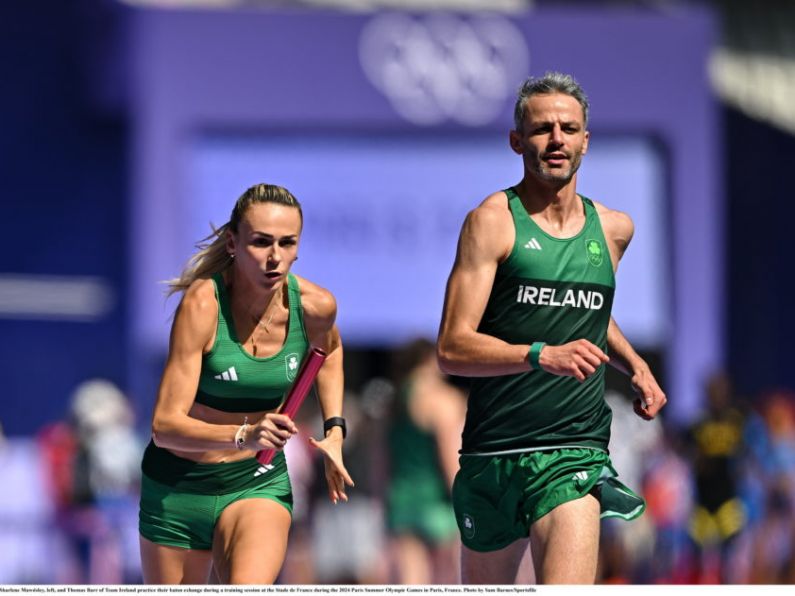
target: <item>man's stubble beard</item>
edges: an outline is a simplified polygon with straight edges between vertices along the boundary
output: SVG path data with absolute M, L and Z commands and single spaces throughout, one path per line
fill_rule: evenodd
M 562 175 L 556 172 L 563 172 L 560 170 L 550 170 L 543 160 L 539 158 L 535 161 L 533 170 L 536 177 L 540 180 L 549 183 L 553 183 L 557 185 L 564 186 L 572 180 L 579 169 L 582 159 L 582 153 L 577 153 L 571 157 L 570 161 L 571 165 L 568 171 Z

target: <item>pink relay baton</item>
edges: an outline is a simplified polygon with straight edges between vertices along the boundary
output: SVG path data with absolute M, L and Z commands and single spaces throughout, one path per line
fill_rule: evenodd
M 323 363 L 327 356 L 326 352 L 313 346 L 308 352 L 294 381 L 279 412 L 293 419 L 312 386 Z M 265 465 L 270 464 L 277 451 L 272 449 L 265 449 L 258 452 L 256 456 L 259 463 Z

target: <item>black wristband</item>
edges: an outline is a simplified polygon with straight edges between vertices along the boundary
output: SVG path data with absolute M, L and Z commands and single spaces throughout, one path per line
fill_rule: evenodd
M 336 417 L 331 417 L 325 420 L 323 427 L 325 435 L 332 427 L 337 426 L 341 427 L 343 436 L 345 439 L 347 434 L 346 422 L 343 417 L 335 416 Z

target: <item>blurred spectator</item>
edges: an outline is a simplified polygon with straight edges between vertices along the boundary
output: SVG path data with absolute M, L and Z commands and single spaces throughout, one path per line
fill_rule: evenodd
M 311 535 L 312 511 L 310 504 L 310 496 L 315 486 L 315 481 L 323 476 L 315 469 L 322 464 L 322 458 L 309 441 L 309 437 L 316 436 L 311 425 L 320 417 L 318 405 L 307 400 L 294 419 L 299 431 L 285 446 L 284 451 L 290 473 L 290 480 L 294 502 L 287 554 L 278 579 L 278 583 L 307 585 L 316 583 Z
M 691 517 L 689 531 L 697 549 L 700 571 L 698 581 L 702 583 L 735 583 L 738 578 L 732 574 L 730 562 L 735 539 L 747 525 L 746 509 L 740 497 L 739 484 L 739 464 L 745 450 L 744 433 L 745 419 L 739 408 L 734 395 L 731 380 L 725 373 L 717 373 L 709 379 L 706 389 L 706 411 L 701 419 L 691 429 L 692 460 L 694 468 L 696 504 Z
M 308 437 L 320 434 L 320 429 L 313 428 L 320 416 L 317 404 L 306 403 L 295 419 L 300 433 L 286 444 L 285 453 L 290 471 L 291 483 L 296 505 L 294 509 L 287 555 L 277 582 L 283 584 L 387 584 L 381 504 L 373 484 L 375 467 L 381 469 L 379 455 L 379 414 L 362 407 L 365 398 L 353 393 L 345 392 L 345 415 L 349 431 L 343 450 L 347 468 L 356 484 L 345 507 L 338 507 L 329 503 L 326 483 L 323 479 L 323 462 L 319 452 L 309 443 Z M 382 379 L 373 379 L 366 384 L 364 395 L 370 397 L 372 387 L 380 386 Z M 391 393 L 391 385 L 387 384 L 386 392 Z
M 56 581 L 56 572 L 60 564 L 59 552 L 52 538 L 51 526 L 52 508 L 47 493 L 47 489 L 40 451 L 34 441 L 27 437 L 16 437 L 6 438 L 0 431 L 0 484 L 7 489 L 0 493 L 0 586 L 11 584 L 42 584 Z
M 611 459 L 624 484 L 641 493 L 642 479 L 650 458 L 659 451 L 662 438 L 662 427 L 659 419 L 648 421 L 642 419 L 634 413 L 632 403 L 636 396 L 629 397 L 613 390 L 605 392 L 605 399 L 613 413 L 609 448 Z M 648 513 L 629 523 L 616 519 L 604 519 L 601 525 L 600 567 L 599 575 L 603 583 L 635 583 L 649 577 L 648 562 L 653 554 L 654 542 L 654 526 L 653 519 Z
M 139 463 L 143 446 L 135 431 L 132 411 L 124 394 L 110 381 L 93 379 L 80 383 L 71 397 L 69 421 L 48 426 L 39 433 L 39 442 L 48 472 L 50 495 L 53 501 L 56 526 L 70 556 L 70 562 L 55 580 L 65 583 L 89 583 L 112 584 L 140 581 L 140 562 L 137 545 L 137 502 Z
M 450 497 L 453 480 L 458 469 L 458 452 L 464 421 L 466 400 L 464 395 L 446 380 L 437 365 L 434 344 L 424 339 L 416 339 L 395 351 L 393 364 L 396 393 L 388 437 L 390 480 L 387 492 L 387 517 L 396 572 L 395 579 L 400 584 L 458 584 L 459 543 L 457 527 Z
M 762 418 L 767 434 L 757 431 L 753 445 L 753 462 L 748 467 L 756 486 L 762 487 L 762 513 L 760 521 L 755 529 L 749 568 L 749 582 L 761 584 L 795 584 L 795 394 L 782 391 L 776 391 L 762 399 Z
M 311 531 L 312 553 L 316 582 L 326 584 L 388 584 L 386 567 L 387 563 L 383 522 L 383 511 L 377 482 L 379 477 L 378 467 L 381 461 L 380 450 L 383 420 L 372 417 L 380 412 L 366 407 L 374 399 L 380 400 L 383 396 L 379 395 L 385 388 L 381 379 L 373 379 L 365 385 L 361 396 L 345 393 L 345 411 L 349 432 L 343 448 L 347 468 L 356 484 L 345 507 L 333 506 L 327 498 L 325 483 L 316 482 L 313 501 Z M 315 478 L 323 478 L 319 471 Z
M 649 457 L 643 485 L 643 494 L 647 502 L 646 516 L 653 521 L 655 528 L 654 550 L 652 556 L 648 561 L 646 577 L 636 579 L 640 582 L 672 584 L 690 583 L 692 577 L 691 550 L 688 534 L 688 523 L 694 502 L 694 492 L 692 470 L 684 454 L 684 438 L 669 429 L 663 434 L 657 451 Z

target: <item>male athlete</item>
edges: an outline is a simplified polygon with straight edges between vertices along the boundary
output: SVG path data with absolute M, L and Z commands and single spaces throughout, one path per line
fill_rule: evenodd
M 454 507 L 464 547 L 462 553 L 462 583 L 513 584 L 529 539 L 536 578 L 541 583 L 594 583 L 596 575 L 600 516 L 638 517 L 646 506 L 642 499 L 618 481 L 607 452 L 612 413 L 604 400 L 604 365 L 609 363 L 629 375 L 639 396 L 634 411 L 643 418 L 652 420 L 667 401 L 651 372 L 611 318 L 615 270 L 632 237 L 633 224 L 629 216 L 592 201 L 576 193 L 576 173 L 588 146 L 588 100 L 573 77 L 555 72 L 523 82 L 515 107 L 515 130 L 510 131 L 510 147 L 523 159 L 524 175 L 519 185 L 490 195 L 467 216 L 461 232 L 456 260 L 448 283 L 437 349 L 440 367 L 449 374 L 472 377 L 460 462 L 453 490 Z

